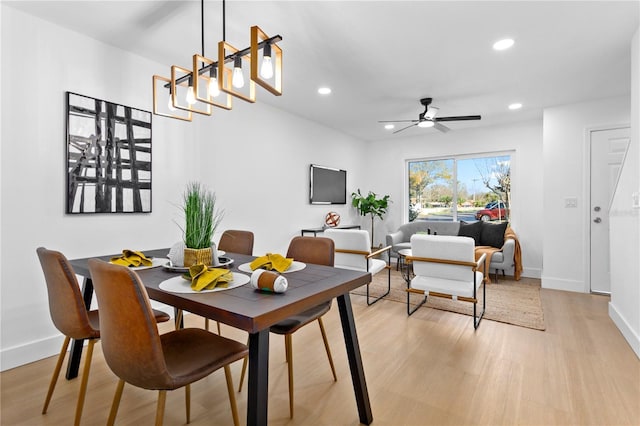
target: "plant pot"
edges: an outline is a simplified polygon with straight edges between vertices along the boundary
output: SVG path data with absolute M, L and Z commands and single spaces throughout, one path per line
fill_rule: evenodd
M 213 264 L 212 259 L 212 255 L 213 251 L 211 247 L 207 248 L 200 249 L 184 248 L 184 266 L 187 267 L 200 263 L 202 263 L 208 266 Z

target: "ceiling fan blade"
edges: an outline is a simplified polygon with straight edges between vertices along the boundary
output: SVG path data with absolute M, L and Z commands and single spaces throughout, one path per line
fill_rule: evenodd
M 409 122 L 418 122 L 418 120 L 386 120 L 384 121 L 378 121 L 378 123 L 392 123 Z
M 393 132 L 393 134 L 396 134 L 402 131 L 415 126 L 419 123 L 415 123 L 413 124 L 412 124 L 403 128 Z
M 436 121 L 457 121 L 476 120 L 480 120 L 482 116 L 478 115 L 472 115 L 470 116 L 459 116 L 441 117 L 437 117 L 432 120 Z
M 451 129 L 443 125 L 436 122 L 434 122 L 434 126 L 433 127 L 443 133 L 445 133 L 451 130 Z

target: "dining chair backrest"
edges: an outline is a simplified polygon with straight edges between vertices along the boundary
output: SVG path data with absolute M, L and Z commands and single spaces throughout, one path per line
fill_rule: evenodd
M 60 252 L 47 249 L 39 246 L 36 251 L 43 271 L 47 288 L 50 316 L 55 326 L 61 333 L 74 339 L 100 338 L 100 330 L 91 323 L 74 270 L 65 256 Z
M 333 240 L 337 251 L 335 257 L 334 266 L 360 270 L 367 270 L 371 260 L 366 260 L 365 253 L 370 253 L 371 249 L 371 241 L 368 231 L 364 230 L 358 230 L 350 229 L 346 230 L 338 229 L 326 229 L 325 236 Z M 354 253 L 345 252 L 343 251 L 351 251 Z
M 254 239 L 254 235 L 251 231 L 237 230 L 227 230 L 222 233 L 217 249 L 233 253 L 252 255 L 253 253 Z
M 106 362 L 114 373 L 123 380 L 138 387 L 149 389 L 162 388 L 162 384 L 170 382 L 159 334 L 146 290 L 136 273 L 123 266 L 111 264 L 98 259 L 89 259 L 89 266 L 100 311 L 100 323 L 102 348 Z
M 330 266 L 334 266 L 335 250 L 334 241 L 328 238 L 320 237 L 314 237 L 298 236 L 293 238 L 290 242 L 286 256 L 288 258 L 293 258 L 294 260 L 306 263 Z
M 450 260 L 468 262 L 475 262 L 475 247 L 473 238 L 468 237 L 431 235 L 414 234 L 411 238 L 411 244 L 412 256 L 426 258 Z M 459 281 L 468 281 L 473 277 L 468 266 L 440 263 L 413 261 L 413 271 L 416 276 L 424 276 Z

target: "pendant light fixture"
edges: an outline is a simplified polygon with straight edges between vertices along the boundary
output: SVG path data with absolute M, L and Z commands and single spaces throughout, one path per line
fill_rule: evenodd
M 218 57 L 216 61 L 206 57 L 204 47 L 204 0 L 201 0 L 201 30 L 202 54 L 193 54 L 192 69 L 172 65 L 170 79 L 155 75 L 153 77 L 153 114 L 187 121 L 191 121 L 193 112 L 205 115 L 212 115 L 211 106 L 232 110 L 232 96 L 253 103 L 256 99 L 255 87 L 256 83 L 278 97 L 282 92 L 282 49 L 276 44 L 282 40 L 281 36 L 268 37 L 258 26 L 252 26 L 250 32 L 250 46 L 241 50 L 234 47 L 226 41 L 225 27 L 226 23 L 226 0 L 222 0 L 223 38 L 218 44 Z M 248 70 L 248 85 L 245 77 L 244 70 Z M 260 74 L 258 68 L 260 58 Z M 167 99 L 163 104 L 162 99 Z
M 244 77 L 242 73 L 242 57 L 236 55 L 234 62 L 234 68 L 232 78 L 232 83 L 233 87 L 238 88 L 244 88 Z

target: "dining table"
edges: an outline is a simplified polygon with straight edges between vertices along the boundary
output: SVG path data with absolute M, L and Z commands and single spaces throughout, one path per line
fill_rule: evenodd
M 303 264 L 302 268 L 283 274 L 287 279 L 288 287 L 284 293 L 273 293 L 255 289 L 249 284 L 214 292 L 168 291 L 163 283 L 181 274 L 169 265 L 138 269 L 137 273 L 144 284 L 150 299 L 172 306 L 176 309 L 202 316 L 248 332 L 249 336 L 249 362 L 247 408 L 247 425 L 267 425 L 268 411 L 269 335 L 271 326 L 289 317 L 300 313 L 317 305 L 335 298 L 337 302 L 354 391 L 355 400 L 360 423 L 370 425 L 373 418 L 349 292 L 372 281 L 371 273 L 313 264 Z M 107 261 L 118 254 L 69 260 L 76 273 L 84 278 L 82 289 L 86 307 L 91 306 L 93 287 L 87 261 L 91 258 L 98 258 Z M 236 274 L 252 275 L 246 271 L 246 265 L 256 257 L 227 252 L 224 256 L 231 261 L 226 267 Z M 78 340 L 73 342 L 66 378 L 77 377 L 83 342 Z M 143 251 L 146 256 L 158 259 L 167 259 L 168 248 Z

